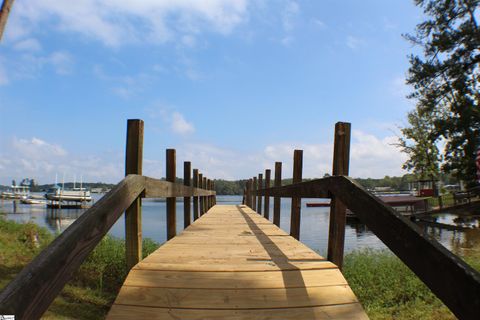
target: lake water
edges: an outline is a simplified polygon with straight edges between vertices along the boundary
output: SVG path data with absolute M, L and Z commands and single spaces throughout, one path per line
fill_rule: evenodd
M 12 201 L 5 200 L 0 206 L 0 210 L 6 213 L 7 219 L 23 222 L 32 221 L 41 226 L 46 227 L 53 232 L 61 232 L 83 213 L 85 209 L 67 209 L 57 210 L 47 209 L 43 206 L 35 206 L 19 204 L 14 208 Z M 457 251 L 461 250 L 466 252 L 480 245 L 480 225 L 478 217 L 459 221 L 456 215 L 446 214 L 437 215 L 437 222 L 454 225 L 460 224 L 476 227 L 472 229 L 463 231 L 453 231 L 432 227 L 424 227 L 427 232 L 450 250 Z M 327 249 L 328 240 L 329 208 L 315 207 L 306 207 L 304 203 L 316 200 L 302 199 L 300 240 L 308 246 L 325 256 Z M 142 230 L 144 238 L 150 238 L 161 243 L 166 241 L 166 203 L 149 199 L 142 199 Z M 379 239 L 362 224 L 357 221 L 347 221 L 345 240 L 345 251 L 349 252 L 356 249 L 370 248 L 375 249 L 385 249 L 386 247 Z M 281 212 L 281 228 L 289 233 L 290 219 L 290 199 L 282 199 Z M 122 216 L 110 230 L 109 234 L 120 238 L 124 238 L 124 220 Z M 241 204 L 242 196 L 217 196 L 217 204 Z M 183 201 L 177 203 L 177 234 L 183 229 Z M 270 219 L 273 219 L 273 201 L 271 201 Z M 102 196 L 95 193 L 93 200 L 97 200 Z

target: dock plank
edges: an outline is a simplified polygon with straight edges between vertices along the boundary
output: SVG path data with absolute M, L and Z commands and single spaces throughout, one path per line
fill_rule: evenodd
M 153 319 L 364 319 L 368 318 L 344 277 L 336 266 L 247 207 L 216 205 L 177 236 L 166 243 L 132 269 L 126 279 L 108 315 L 108 319 L 146 318 Z

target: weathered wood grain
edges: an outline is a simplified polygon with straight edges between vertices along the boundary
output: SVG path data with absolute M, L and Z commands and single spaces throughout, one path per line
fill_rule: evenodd
M 290 235 L 298 240 L 300 237 L 300 231 L 301 209 L 301 197 L 292 197 L 291 204 Z M 294 150 L 293 167 L 293 178 L 292 183 L 294 184 L 302 182 L 303 155 L 303 150 Z
M 346 207 L 337 197 L 333 196 L 331 201 L 329 225 L 328 252 L 327 258 L 342 269 L 343 261 L 345 236 L 346 214 Z M 349 172 L 349 161 L 350 145 L 351 127 L 350 123 L 337 122 L 335 127 L 334 150 L 332 176 L 348 176 Z
M 262 196 L 257 196 L 257 203 L 256 210 L 258 214 L 262 215 Z M 257 184 L 258 182 L 257 189 L 259 190 L 264 188 L 263 183 L 263 175 L 261 172 L 259 175 L 258 173 L 258 177 Z
M 167 236 L 167 240 L 173 238 L 176 234 L 176 197 L 168 197 L 166 200 L 166 216 Z M 176 180 L 176 149 L 166 149 L 166 180 L 174 184 Z
M 264 211 L 264 216 L 267 220 L 269 219 L 270 211 L 270 197 L 268 193 L 268 191 L 265 195 L 264 208 L 263 213 Z M 271 172 L 271 170 L 270 169 L 266 169 L 265 172 L 265 186 L 263 186 L 267 189 L 270 188 Z
M 139 196 L 128 208 L 125 213 L 125 239 L 126 261 L 127 268 L 130 269 L 142 259 L 142 224 L 141 203 L 141 199 Z M 142 120 L 134 119 L 129 119 L 127 122 L 127 133 L 125 165 L 125 176 L 132 174 L 142 175 L 143 157 L 144 122 Z
M 184 200 L 184 228 L 188 227 L 190 225 L 191 221 L 191 197 L 185 195 Z M 188 187 L 191 186 L 191 162 L 185 160 L 184 165 L 184 185 Z
M 153 178 L 145 177 L 145 184 L 146 182 L 144 197 L 147 198 L 156 198 L 179 197 L 195 197 L 206 196 L 211 195 L 216 193 L 214 191 L 204 190 L 200 188 L 193 187 L 189 187 L 179 184 Z
M 281 203 L 281 199 L 278 195 L 274 197 L 273 218 L 273 222 L 276 226 L 280 227 L 280 215 Z M 282 162 L 275 162 L 275 170 L 274 187 L 279 188 L 281 187 L 282 173 Z M 270 195 L 272 195 L 269 189 L 265 191 Z
M 336 266 L 322 257 L 246 206 L 220 206 L 216 205 L 177 236 L 169 241 L 134 267 L 128 276 L 108 316 L 109 319 L 136 317 L 143 314 L 159 319 L 168 319 L 174 314 L 184 318 L 190 318 L 184 311 L 189 310 L 200 318 L 220 317 L 226 319 L 246 318 L 251 319 L 267 319 L 267 312 L 281 319 L 295 317 L 303 319 L 322 319 L 328 316 L 343 318 L 354 317 L 359 319 L 367 318 L 355 296 Z M 245 310 L 255 310 L 259 313 L 250 313 Z

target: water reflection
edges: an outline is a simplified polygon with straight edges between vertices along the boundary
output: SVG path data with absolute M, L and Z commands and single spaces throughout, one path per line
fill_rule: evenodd
M 86 210 L 82 209 L 62 209 L 46 208 L 45 222 L 49 229 L 55 232 L 60 233 L 64 231 L 68 227 Z

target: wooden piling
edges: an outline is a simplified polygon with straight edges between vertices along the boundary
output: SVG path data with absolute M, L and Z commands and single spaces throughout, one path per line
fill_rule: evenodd
M 141 199 L 139 196 L 125 212 L 125 239 L 126 261 L 127 269 L 129 270 L 139 262 L 142 260 L 142 230 Z M 127 123 L 126 159 L 125 162 L 125 175 L 132 174 L 142 175 L 143 151 L 144 121 L 137 119 L 130 119 Z
M 207 211 L 207 198 L 209 197 L 205 196 L 202 198 L 204 198 L 203 205 L 203 213 L 204 215 Z M 202 185 L 202 189 L 207 190 L 207 178 L 205 177 L 203 177 Z
M 256 212 L 257 200 L 256 192 L 257 190 L 257 177 L 253 177 L 252 186 L 252 210 Z
M 267 191 L 266 195 L 265 193 L 264 210 L 264 217 L 267 219 L 269 219 L 270 204 L 270 198 Z M 266 189 L 270 188 L 271 172 L 271 170 L 270 169 L 266 169 L 265 172 L 265 187 Z
M 199 217 L 201 217 L 204 213 L 204 200 L 205 200 L 203 196 L 200 196 L 199 199 Z M 203 189 L 203 174 L 201 173 L 199 173 L 198 178 L 198 187 L 202 189 Z
M 274 197 L 273 218 L 273 223 L 279 227 L 280 227 L 280 216 L 281 198 L 277 196 L 278 197 Z M 274 185 L 275 187 L 279 187 L 281 186 L 282 174 L 282 162 L 275 162 L 275 176 Z
M 329 228 L 328 251 L 328 259 L 342 269 L 343 262 L 346 216 L 346 206 L 333 195 L 331 199 Z M 348 176 L 349 172 L 349 161 L 350 145 L 351 127 L 350 123 L 337 122 L 335 126 L 334 151 L 333 158 L 333 168 L 332 172 L 333 176 L 342 175 Z
M 251 208 L 251 195 L 252 181 L 250 178 L 246 183 L 246 190 L 245 201 L 245 205 Z
M 166 200 L 167 222 L 167 240 L 172 239 L 176 234 L 176 197 L 167 197 Z M 175 182 L 176 178 L 176 153 L 175 149 L 166 149 L 166 180 L 170 182 Z
M 199 198 L 200 197 L 197 196 L 193 197 L 193 219 L 194 221 L 198 219 L 199 215 Z M 197 188 L 199 179 L 198 169 L 193 169 L 193 187 Z
M 184 228 L 186 228 L 190 225 L 191 221 L 191 197 L 184 197 Z M 191 162 L 185 160 L 184 165 L 184 185 L 187 186 L 191 186 Z
M 261 216 L 262 212 L 262 196 L 260 195 L 258 196 L 257 197 L 257 211 Z M 259 173 L 261 174 L 258 174 L 258 183 L 257 190 L 263 189 L 263 174 Z
M 290 235 L 299 241 L 300 233 L 301 208 L 301 198 L 293 197 L 291 203 L 291 216 L 290 231 Z M 303 155 L 303 150 L 294 150 L 293 169 L 293 184 L 302 182 L 302 177 Z

